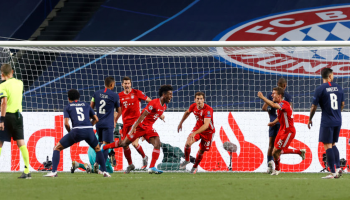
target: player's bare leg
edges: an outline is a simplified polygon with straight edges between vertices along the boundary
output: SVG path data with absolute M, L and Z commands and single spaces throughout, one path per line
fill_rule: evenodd
M 160 149 L 161 143 L 159 137 L 151 137 L 149 140 L 149 141 L 154 147 L 152 154 L 152 157 L 150 165 L 148 171 L 150 174 L 154 173 L 156 174 L 160 174 L 164 172 L 160 170 L 158 170 L 155 166 L 155 164 L 159 157 L 160 153 Z
M 303 159 L 301 160 L 305 160 L 306 149 L 293 149 L 289 148 L 287 149 L 283 149 L 281 152 L 281 154 L 297 154 Z
M 273 175 L 278 175 L 280 172 L 280 160 L 281 150 L 276 148 L 274 148 L 273 150 L 273 154 L 272 152 L 274 158 L 275 166 L 275 170 L 270 174 Z
M 132 162 L 131 154 L 131 150 L 129 146 L 125 146 L 127 147 L 123 147 L 123 150 L 125 158 L 127 159 L 128 165 L 127 169 L 123 172 L 127 174 L 130 173 L 133 169 L 134 171 L 135 167 L 133 163 Z
M 274 163 L 272 154 L 274 147 L 275 137 L 269 137 L 269 145 L 267 153 L 268 157 L 268 166 L 267 173 L 271 174 L 273 171 L 273 167 Z
M 195 162 L 190 172 L 192 174 L 196 174 L 197 170 L 199 164 L 203 158 L 204 152 L 206 152 L 200 149 L 199 150 L 197 154 Z
M 185 146 L 184 153 L 185 151 L 185 161 L 181 163 L 179 169 L 186 169 L 186 165 L 190 163 L 190 158 L 191 148 L 192 144 L 196 142 L 194 138 L 189 136 L 188 136 Z
M 145 154 L 142 147 L 139 143 L 139 138 L 138 138 L 133 142 L 132 143 L 132 144 L 134 147 L 142 157 L 143 159 L 143 161 L 141 169 L 145 169 L 147 167 L 148 163 L 148 158 Z

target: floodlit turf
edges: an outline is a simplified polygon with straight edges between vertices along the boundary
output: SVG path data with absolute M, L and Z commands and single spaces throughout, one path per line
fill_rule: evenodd
M 32 173 L 32 180 L 18 180 L 19 173 L 0 173 L 0 192 L 1 199 L 79 199 L 126 199 L 130 200 L 137 199 L 160 199 L 164 200 L 171 199 L 189 199 L 194 200 L 198 199 L 202 200 L 207 199 L 237 199 L 241 200 L 246 199 L 305 199 L 309 200 L 316 199 L 350 199 L 350 174 L 344 174 L 342 178 L 331 180 L 325 180 L 321 179 L 324 173 L 309 174 L 303 173 L 283 173 L 278 176 L 271 176 L 267 174 L 259 173 L 198 173 L 194 175 L 186 173 L 166 173 L 159 175 L 138 172 L 129 174 L 116 173 L 112 174 L 112 178 L 103 178 L 102 175 L 81 173 L 59 173 L 57 178 L 42 177 L 43 173 Z

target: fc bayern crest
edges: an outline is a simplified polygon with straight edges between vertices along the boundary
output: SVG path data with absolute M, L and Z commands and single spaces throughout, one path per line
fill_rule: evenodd
M 350 41 L 350 5 L 339 5 L 319 8 L 315 8 L 293 11 L 271 15 L 245 22 L 230 28 L 218 35 L 214 40 L 225 41 L 323 41 Z M 350 52 L 349 48 L 310 48 L 306 49 L 301 47 L 277 47 L 273 48 L 269 47 L 257 47 L 244 50 L 236 50 L 232 55 L 232 48 L 217 48 L 220 56 L 220 61 L 245 69 L 262 73 L 288 75 L 297 76 L 320 77 L 320 72 L 324 67 L 332 68 L 335 76 L 350 76 Z

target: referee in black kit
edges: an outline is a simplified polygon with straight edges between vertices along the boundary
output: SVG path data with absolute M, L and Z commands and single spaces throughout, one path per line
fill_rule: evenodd
M 0 121 L 0 156 L 2 148 L 4 142 L 10 142 L 12 137 L 14 141 L 16 141 L 19 148 L 22 154 L 25 166 L 24 172 L 22 174 L 19 178 L 22 179 L 31 179 L 31 174 L 29 170 L 29 154 L 26 146 L 24 141 L 23 122 L 23 118 L 21 114 L 22 110 L 23 86 L 23 82 L 13 77 L 14 72 L 10 64 L 3 64 L 0 69 L 1 71 L 1 78 L 4 82 L 0 83 L 1 112 Z

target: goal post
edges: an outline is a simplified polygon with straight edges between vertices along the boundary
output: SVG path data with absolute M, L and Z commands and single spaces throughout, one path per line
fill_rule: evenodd
M 289 172 L 318 172 L 324 168 L 323 156 L 324 148 L 318 141 L 318 135 L 320 120 L 320 111 L 317 112 L 313 120 L 314 125 L 310 131 L 306 125 L 314 91 L 321 82 L 320 72 L 324 67 L 332 68 L 335 76 L 335 81 L 343 87 L 345 95 L 345 104 L 348 105 L 350 68 L 350 41 L 324 41 L 229 41 L 117 41 L 0 41 L 0 64 L 9 63 L 14 67 L 15 77 L 24 82 L 23 108 L 25 140 L 30 154 L 31 170 L 37 170 L 47 157 L 51 160 L 53 146 L 67 133 L 63 125 L 63 109 L 67 102 L 67 90 L 74 88 L 80 92 L 82 101 L 90 102 L 94 91 L 104 88 L 104 77 L 113 76 L 116 81 L 115 92 L 122 92 L 121 81 L 124 76 L 129 76 L 132 81 L 132 87 L 141 90 L 152 99 L 158 98 L 158 90 L 161 85 L 170 84 L 174 88 L 173 97 L 165 114 L 165 123 L 159 119 L 154 126 L 159 134 L 162 145 L 161 154 L 156 166 L 165 170 L 178 171 L 179 164 L 183 159 L 184 147 L 187 137 L 196 123 L 193 114 L 184 122 L 182 132 L 177 133 L 177 127 L 184 113 L 194 101 L 194 94 L 198 91 L 205 92 L 205 102 L 214 109 L 214 125 L 216 130 L 210 151 L 206 152 L 199 166 L 199 172 L 225 172 L 229 170 L 243 172 L 265 172 L 267 168 L 268 128 L 269 117 L 267 113 L 261 110 L 263 103 L 256 95 L 259 90 L 267 97 L 277 84 L 278 79 L 284 77 L 287 81 L 286 91 L 292 96 L 295 126 L 297 131 L 295 139 L 290 148 L 306 149 L 306 159 L 302 161 L 299 155 L 281 155 L 282 171 Z M 13 143 L 4 143 L 0 159 L 0 171 L 18 171 L 24 168 L 17 146 Z M 89 162 L 87 154 L 88 146 L 85 142 L 81 142 L 63 151 L 58 171 L 70 171 L 71 161 Z M 343 115 L 343 124 L 338 145 L 341 158 L 350 159 L 350 128 L 346 122 L 350 119 L 346 105 Z M 117 162 L 116 171 L 124 170 L 128 166 L 121 149 L 116 149 Z M 135 149 L 131 146 L 133 162 L 137 169 L 141 167 L 142 159 Z M 223 148 L 223 144 L 228 141 L 237 145 L 237 151 L 231 154 Z M 140 142 L 147 156 L 151 158 L 153 147 L 145 141 Z M 199 148 L 197 142 L 192 147 L 191 156 L 195 157 Z M 142 108 L 147 105 L 143 101 Z

